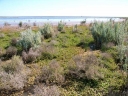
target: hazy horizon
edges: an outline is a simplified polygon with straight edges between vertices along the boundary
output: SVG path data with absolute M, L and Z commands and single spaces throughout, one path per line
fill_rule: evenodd
M 128 0 L 0 0 L 0 16 L 89 16 L 114 17 L 128 17 L 127 8 L 128 10 Z

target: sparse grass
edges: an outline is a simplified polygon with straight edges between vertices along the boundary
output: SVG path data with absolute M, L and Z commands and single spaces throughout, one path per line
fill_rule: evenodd
M 6 48 L 10 45 L 11 39 L 19 36 L 19 32 L 12 32 L 14 33 L 8 32 L 7 34 L 6 32 L 4 38 L 1 38 L 0 41 L 0 45 L 2 48 Z

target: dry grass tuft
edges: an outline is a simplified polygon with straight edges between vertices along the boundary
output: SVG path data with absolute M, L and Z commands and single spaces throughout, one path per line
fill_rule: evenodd
M 17 54 L 17 48 L 13 46 L 9 46 L 11 47 L 8 47 L 6 51 L 6 55 L 9 57 L 11 57 Z
M 85 52 L 87 53 L 82 55 L 77 55 L 73 57 L 73 60 L 75 64 L 75 68 L 70 68 L 69 72 L 72 72 L 70 74 L 73 76 L 75 76 L 79 78 L 95 79 L 96 80 L 104 77 L 103 74 L 101 74 L 99 70 L 100 66 L 99 68 L 99 62 L 97 58 L 94 54 L 90 52 L 89 53 Z
M 30 69 L 25 66 L 20 58 L 21 57 L 15 56 L 10 60 L 5 62 L 3 62 L 1 63 L 0 68 L 1 69 L 0 72 L 0 78 L 1 76 L 0 81 L 0 90 L 5 90 L 3 89 L 7 90 L 11 90 L 11 91 L 15 90 L 19 90 L 23 89 L 23 88 L 27 82 L 27 77 L 30 73 Z
M 54 85 L 55 86 L 48 86 L 41 84 L 39 85 L 35 85 L 34 88 L 34 92 L 33 96 L 60 96 L 60 93 L 58 87 Z
M 40 81 L 44 82 L 49 85 L 50 84 L 62 84 L 65 80 L 64 73 L 64 71 L 63 67 L 59 66 L 61 65 L 59 64 L 58 63 L 56 60 L 52 60 L 49 64 L 50 65 L 44 66 L 43 66 L 41 75 L 40 76 Z
M 40 51 L 38 49 L 34 49 L 30 48 L 28 52 L 23 51 L 22 54 L 22 58 L 25 63 L 28 63 L 36 61 L 36 60 L 40 55 Z

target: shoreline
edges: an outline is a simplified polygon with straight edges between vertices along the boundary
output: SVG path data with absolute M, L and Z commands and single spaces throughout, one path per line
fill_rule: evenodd
M 49 23 L 53 25 L 54 26 L 58 25 L 58 22 L 50 21 L 49 22 L 25 22 L 21 23 L 23 24 L 23 26 L 29 25 L 27 26 L 34 26 L 34 23 L 35 23 L 37 27 L 43 26 L 45 23 Z M 71 21 L 67 22 L 64 22 L 65 24 L 70 26 L 73 25 L 71 26 L 78 24 L 80 24 L 80 22 L 78 21 L 71 22 L 73 21 L 69 22 Z M 7 28 L 7 26 L 10 27 L 18 27 L 19 25 L 18 24 L 20 23 L 7 23 L 9 25 L 6 25 Z M 4 27 L 6 26 L 4 24 L 0 24 L 0 27 Z M 21 20 L 21 22 L 22 22 L 22 21 Z
M 55 20 L 57 19 L 53 20 L 48 20 L 48 19 L 43 21 L 39 20 L 37 22 L 35 18 L 35 20 L 23 20 L 19 21 L 21 20 L 15 21 L 16 20 L 12 21 L 8 21 L 10 20 L 3 21 L 1 20 L 0 24 L 0 28 L 7 27 L 19 27 L 19 23 L 22 22 L 22 26 L 25 27 L 25 26 L 29 26 L 33 27 L 35 23 L 37 27 L 41 27 L 42 26 L 46 23 L 49 23 L 53 25 L 54 26 L 58 25 L 58 22 L 62 21 L 63 22 L 68 26 L 73 26 L 77 24 L 79 24 L 77 25 L 81 24 L 81 22 L 86 20 L 86 25 L 90 25 L 89 24 L 94 22 L 95 21 L 102 22 L 106 22 L 110 20 L 111 19 L 98 19 L 92 18 L 94 19 L 89 19 L 85 20 L 87 19 L 81 20 Z M 125 20 L 123 19 L 115 19 L 114 18 L 115 22 L 119 22 Z M 5 25 L 6 22 L 7 25 Z

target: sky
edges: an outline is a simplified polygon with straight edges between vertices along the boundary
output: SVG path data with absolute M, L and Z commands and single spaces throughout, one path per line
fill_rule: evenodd
M 128 17 L 128 0 L 0 0 L 0 16 L 109 16 L 124 17 Z

